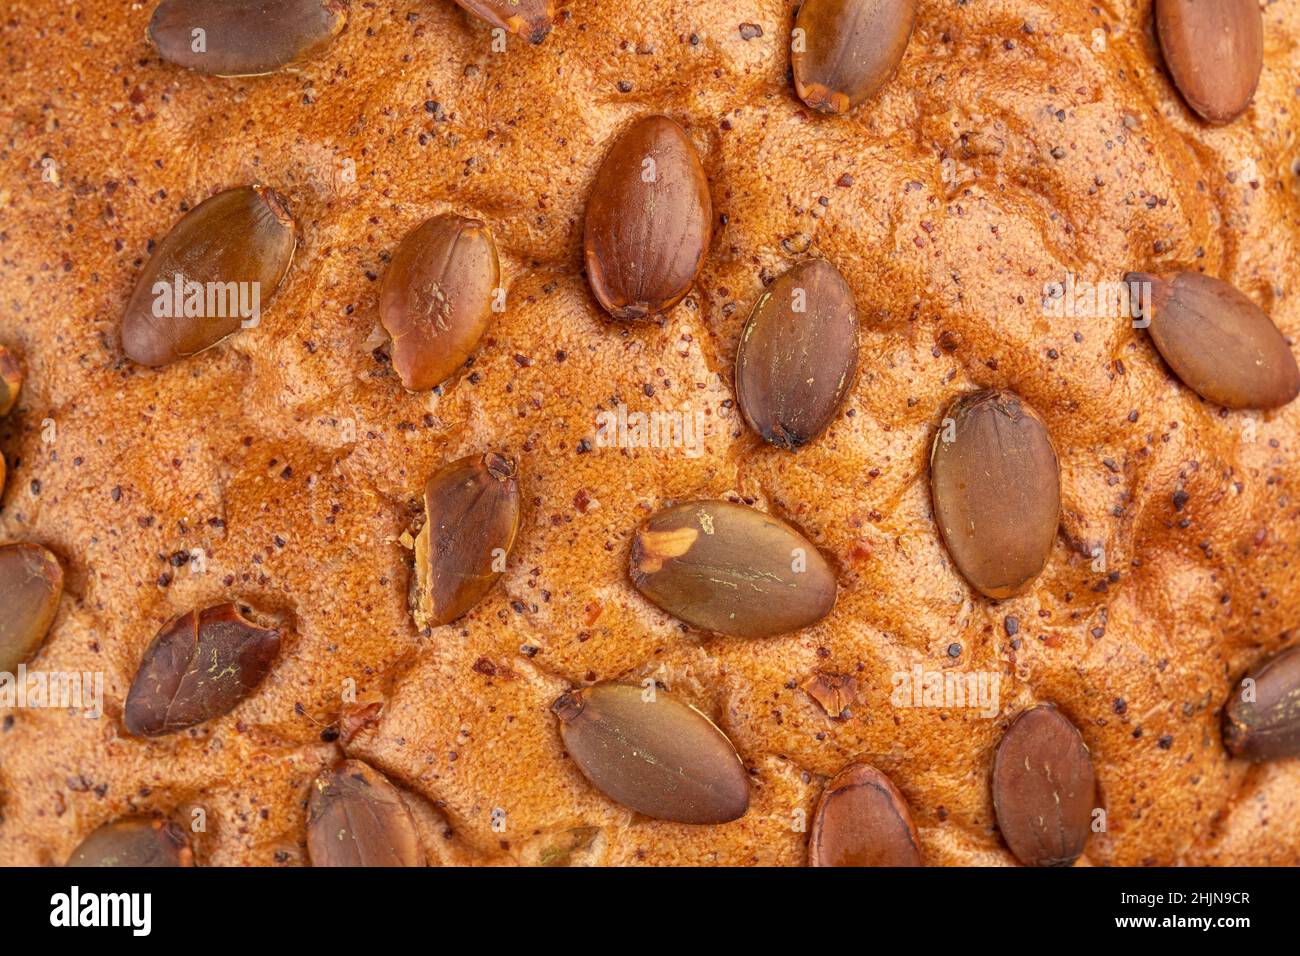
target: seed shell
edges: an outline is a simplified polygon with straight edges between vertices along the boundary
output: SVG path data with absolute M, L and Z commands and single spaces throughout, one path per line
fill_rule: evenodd
M 591 289 L 604 309 L 617 319 L 643 319 L 669 310 L 685 296 L 699 273 L 710 238 L 712 209 L 708 185 L 698 154 L 684 130 L 669 117 L 654 115 L 641 119 L 616 140 L 598 170 L 586 210 L 584 244 L 586 270 Z
M 923 865 L 919 840 L 906 800 L 886 775 L 864 763 L 853 763 L 841 770 L 827 785 L 818 803 L 809 836 L 808 861 L 811 867 L 915 867 Z
M 792 69 L 797 95 L 811 108 L 822 112 L 842 114 L 875 95 L 893 75 L 905 53 L 915 21 L 916 0 L 805 0 L 797 14 L 792 41 Z
M 483 598 L 503 573 L 519 528 L 520 504 L 514 463 L 496 453 L 464 457 L 449 464 L 429 479 L 424 492 L 426 521 L 415 541 L 415 573 L 412 579 L 412 609 L 417 623 L 421 628 L 445 625 L 462 616 Z
M 35 655 L 43 642 L 57 613 L 64 583 L 64 572 L 57 558 L 48 550 L 35 544 L 20 542 L 0 546 L 0 673 L 14 673 L 19 665 Z
M 268 74 L 313 57 L 327 49 L 346 24 L 346 6 L 338 0 L 162 0 L 155 10 L 148 29 L 150 39 L 164 60 L 204 74 L 231 77 Z
M 1076 727 L 1052 706 L 1042 705 L 1022 712 L 1009 727 L 995 755 L 992 779 L 992 795 L 999 828 L 1011 852 L 1025 866 L 1070 866 L 1081 855 L 1090 832 L 1091 819 L 1096 800 L 1096 787 L 1091 757 Z
M 736 389 L 738 404 L 747 422 L 762 438 L 778 447 L 793 450 L 807 444 L 831 422 L 847 396 L 856 371 L 858 355 L 858 312 L 849 286 L 832 264 L 815 258 L 797 264 L 776 280 L 757 300 L 741 336 L 736 363 Z
M 345 760 L 332 769 L 323 772 L 315 779 L 310 796 L 307 839 L 312 867 L 422 867 L 427 863 L 412 815 L 400 793 L 382 774 L 360 761 Z
M 631 553 L 630 578 L 643 595 L 667 612 L 701 629 L 738 637 L 770 637 L 794 631 L 820 621 L 833 608 L 837 587 L 834 571 L 815 546 L 789 525 L 755 509 L 725 501 L 695 501 L 672 506 L 655 514 L 636 532 Z
M 181 615 L 163 627 L 145 652 L 124 706 L 124 723 L 128 732 L 136 736 L 157 737 L 181 731 L 226 714 L 254 691 L 269 671 L 280 649 L 281 635 L 278 629 L 261 627 L 243 618 L 234 604 L 227 603 Z
M 296 228 L 282 197 L 267 187 L 248 185 L 216 194 L 187 213 L 163 238 L 142 271 L 123 317 L 121 334 L 124 351 L 136 363 L 157 368 L 213 346 L 241 327 L 240 302 L 252 308 L 255 294 L 258 314 L 246 317 L 253 322 L 287 273 L 296 243 Z
M 1060 510 L 1059 463 L 1048 432 L 1038 414 L 1011 392 L 985 390 L 964 395 L 949 408 L 934 440 L 931 455 L 931 487 L 935 518 L 945 545 L 959 571 L 975 589 L 996 600 L 1011 597 L 1025 591 L 1046 565 L 1056 536 Z
M 652 692 L 631 683 L 604 683 L 563 694 L 553 705 L 565 749 L 592 784 L 612 800 L 648 817 L 690 824 L 719 824 L 740 818 L 748 809 L 749 787 L 746 771 L 731 742 L 703 713 L 657 689 Z
M 540 44 L 551 30 L 554 22 L 557 3 L 553 0 L 455 0 L 461 7 L 491 25 L 524 37 L 534 44 Z
M 1300 390 L 1300 369 L 1287 342 L 1268 315 L 1238 289 L 1219 279 L 1191 271 L 1168 274 L 1128 273 L 1124 281 L 1146 291 L 1150 301 L 1149 332 L 1157 349 L 1182 382 L 1205 399 L 1232 409 L 1273 409 L 1291 402 Z
M 379 311 L 383 325 L 392 339 L 392 364 L 406 388 L 420 392 L 436 387 L 461 368 L 474 352 L 491 319 L 493 299 L 500 284 L 499 258 L 492 234 L 483 222 L 447 213 L 428 220 L 406 235 L 393 255 L 380 290 Z
M 1264 660 L 1250 670 L 1241 684 L 1233 692 L 1224 711 L 1224 742 L 1231 755 L 1254 762 L 1260 762 L 1300 756 L 1300 645 L 1284 650 Z
M 1263 64 L 1263 20 L 1258 0 L 1155 0 L 1156 26 L 1163 54 L 1175 84 L 1190 107 L 1212 124 L 1226 124 L 1248 109 L 1255 92 Z
M 128 817 L 105 824 L 89 834 L 74 851 L 67 862 L 66 867 L 193 867 L 193 855 L 186 832 L 170 821 L 156 818 Z
M 0 346 L 0 417 L 8 415 L 16 403 L 22 384 L 22 372 L 16 356 L 4 346 Z

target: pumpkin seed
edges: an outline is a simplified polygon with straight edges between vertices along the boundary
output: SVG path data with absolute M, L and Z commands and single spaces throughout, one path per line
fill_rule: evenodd
M 494 296 L 500 284 L 500 269 L 496 246 L 490 231 L 483 222 L 447 213 L 430 219 L 407 234 L 394 253 L 380 291 L 379 308 L 381 320 L 393 341 L 391 361 L 405 388 L 418 391 L 431 389 L 446 380 L 471 357 L 490 321 Z
M 178 826 L 165 819 L 130 817 L 110 822 L 93 831 L 73 852 L 65 866 L 72 867 L 193 867 L 193 856 L 186 833 Z
M 260 322 L 260 309 L 272 295 L 289 268 L 296 242 L 296 228 L 281 196 L 265 186 L 249 186 L 226 190 L 208 199 L 184 216 L 158 245 L 141 273 L 122 320 L 122 345 L 128 357 L 145 366 L 162 366 L 209 348 L 239 329 L 242 323 Z
M 7 415 L 12 409 L 16 403 L 22 382 L 22 374 L 20 366 L 15 355 L 5 347 L 0 345 L 0 417 Z
M 63 569 L 55 556 L 44 548 L 34 544 L 21 542 L 0 546 L 0 610 L 0 673 L 15 673 L 18 665 L 35 655 L 45 638 L 58 610 L 64 580 Z
M 809 836 L 808 861 L 811 867 L 916 867 L 922 865 L 919 839 L 905 799 L 883 773 L 864 763 L 853 763 L 843 769 L 829 782 L 818 803 Z
M 781 448 L 796 449 L 812 440 L 829 424 L 846 398 L 856 371 L 858 352 L 858 316 L 851 290 L 837 269 L 825 260 L 807 260 L 792 267 L 758 298 L 742 334 L 736 360 L 736 390 L 739 406 L 750 426 L 767 441 Z
M 1149 332 L 1157 350 L 1182 381 L 1202 397 L 1231 409 L 1271 409 L 1287 404 L 1300 392 L 1300 367 L 1280 331 L 1258 306 L 1233 286 L 1221 280 L 1195 272 L 1180 272 L 1166 275 L 1130 273 L 1124 278 L 1127 283 L 1148 283 L 1150 307 Z
M 174 733 L 226 714 L 255 690 L 269 671 L 280 648 L 280 630 L 264 628 L 244 619 L 234 604 L 227 603 L 183 614 L 163 627 L 144 653 L 124 706 L 124 723 L 129 734 L 152 737 Z
M 315 56 L 326 49 L 346 25 L 346 6 L 338 0 L 162 0 L 155 10 L 148 29 L 149 37 L 165 61 L 205 74 L 226 77 L 268 74 Z
M 1263 34 L 1262 15 L 1257 0 L 1156 0 L 1155 11 L 1157 30 L 1162 50 L 1175 84 L 1190 107 L 1214 125 L 1228 123 L 1247 109 L 1253 97 L 1263 65 Z
M 411 605 L 416 624 L 422 628 L 449 624 L 470 610 L 493 586 L 504 571 L 518 531 L 520 514 L 519 497 L 514 463 L 494 453 L 478 456 L 469 456 L 450 463 L 429 479 L 425 489 L 425 522 L 415 541 L 416 572 L 411 581 Z
M 586 270 L 591 288 L 603 308 L 618 319 L 642 319 L 669 310 L 685 296 L 699 273 L 711 233 L 711 200 L 703 166 L 686 132 L 670 118 L 654 114 L 638 121 L 613 144 L 598 170 L 586 210 L 584 245 Z
M 737 637 L 771 637 L 804 628 L 827 616 L 834 604 L 837 586 L 834 571 L 815 546 L 787 524 L 754 509 L 724 501 L 695 501 L 672 506 L 651 517 L 635 535 L 631 555 L 631 579 L 640 592 L 665 611 L 699 628 Z
M 1249 671 L 1242 683 L 1230 698 L 1224 711 L 1224 743 L 1233 756 L 1257 762 L 1300 756 L 1300 646 L 1294 646 L 1265 659 Z
M 1096 795 L 1095 780 L 1091 757 L 1076 727 L 1052 706 L 1043 705 L 1022 712 L 1009 727 L 995 754 L 992 778 L 992 795 L 999 828 L 1011 852 L 1025 866 L 1070 866 L 1082 853 L 1089 834 Z
M 315 780 L 310 797 L 307 836 L 309 856 L 314 867 L 423 867 L 427 863 L 412 815 L 400 793 L 382 774 L 360 761 L 346 759 L 334 768 L 321 773 Z
M 1058 459 L 1043 421 L 1024 401 L 1010 392 L 985 390 L 964 395 L 949 408 L 933 443 L 931 455 L 931 487 L 935 517 L 943 539 L 956 566 L 971 585 L 990 598 L 1003 599 L 1024 592 L 1045 566 L 1051 551 L 1059 522 L 1060 500 Z
M 551 30 L 555 16 L 556 4 L 553 0 L 455 0 L 461 7 L 490 24 L 526 38 L 533 44 L 539 44 Z
M 565 749 L 594 786 L 617 803 L 651 818 L 691 824 L 719 824 L 740 818 L 748 809 L 749 789 L 746 771 L 731 742 L 704 714 L 661 691 L 623 683 L 604 683 L 563 694 L 554 704 Z
M 843 113 L 876 94 L 892 76 L 902 59 L 912 32 L 916 10 L 916 0 L 805 0 L 798 13 L 792 38 L 792 68 L 797 95 L 810 107 L 821 112 Z

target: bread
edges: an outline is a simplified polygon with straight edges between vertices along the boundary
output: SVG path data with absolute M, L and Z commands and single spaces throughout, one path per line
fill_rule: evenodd
M 446 0 L 349 5 L 347 28 L 316 58 L 270 76 L 221 80 L 164 63 L 145 38 L 149 6 L 39 2 L 10 9 L 0 39 L 6 71 L 0 270 L 0 341 L 21 357 L 26 382 L 1 435 L 8 466 L 0 539 L 38 542 L 58 554 L 67 573 L 59 613 L 32 670 L 103 673 L 104 716 L 10 707 L 0 714 L 0 864 L 61 864 L 95 827 L 126 815 L 162 815 L 188 828 L 199 866 L 305 864 L 311 781 L 345 755 L 379 769 L 405 794 L 431 864 L 802 865 L 810 816 L 827 781 L 856 758 L 872 764 L 907 798 L 926 865 L 1013 864 L 996 827 L 989 778 L 997 744 L 1016 713 L 1051 702 L 1075 724 L 1091 754 L 1106 830 L 1090 834 L 1082 865 L 1289 864 L 1300 862 L 1300 762 L 1230 760 L 1219 735 L 1222 705 L 1243 670 L 1292 641 L 1300 613 L 1299 404 L 1264 413 L 1230 412 L 1196 397 L 1128 320 L 1047 314 L 1045 284 L 1187 268 L 1228 280 L 1263 308 L 1288 340 L 1300 333 L 1300 180 L 1292 163 L 1300 124 L 1289 52 L 1300 42 L 1300 13 L 1289 3 L 1264 8 L 1264 68 L 1249 111 L 1219 128 L 1190 113 L 1164 70 L 1149 4 L 922 4 L 901 65 L 878 95 L 842 116 L 820 116 L 798 101 L 787 75 L 792 3 L 571 3 L 540 45 L 512 36 L 497 53 L 489 27 Z M 795 525 L 837 569 L 838 599 L 827 618 L 795 633 L 760 639 L 704 635 L 648 602 L 628 580 L 629 546 L 639 524 L 668 503 L 733 498 Z M 944 408 L 975 387 L 1014 390 L 1043 417 L 1060 460 L 1061 524 L 1044 571 L 1022 595 L 996 602 L 974 591 L 954 568 L 933 521 L 927 458 Z M 283 195 L 300 229 L 294 261 L 257 327 L 159 370 L 128 362 L 118 340 L 122 312 L 150 252 L 184 213 L 218 191 L 257 182 Z M 665 113 L 684 126 L 704 164 L 713 203 L 714 233 L 692 293 L 657 320 L 620 322 L 604 314 L 583 277 L 582 216 L 599 162 L 620 131 L 647 113 Z M 572 686 L 649 678 L 707 714 L 731 741 L 750 773 L 749 812 L 731 823 L 695 826 L 640 817 L 597 791 L 567 756 L 550 705 Z M 764 444 L 736 410 L 732 376 L 740 329 L 765 284 L 808 256 L 833 262 L 851 287 L 861 318 L 858 375 L 840 415 L 797 452 Z M 495 235 L 507 297 L 469 365 L 431 394 L 404 391 L 387 358 L 376 306 L 388 258 L 409 229 L 444 211 L 484 220 Z M 409 547 L 427 478 L 447 461 L 494 450 L 518 462 L 520 533 L 499 584 L 459 622 L 420 632 L 408 609 Z M 121 709 L 145 649 L 170 618 L 230 600 L 282 626 L 281 656 L 261 685 L 230 714 L 152 741 L 125 733 Z M 999 675 L 997 713 L 891 704 L 898 677 L 915 669 Z M 699 448 L 602 447 L 596 417 L 623 404 L 630 412 L 683 411 L 703 428 Z

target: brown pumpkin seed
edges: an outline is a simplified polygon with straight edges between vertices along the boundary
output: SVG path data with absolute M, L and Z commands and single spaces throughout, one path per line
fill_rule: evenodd
M 813 440 L 831 421 L 847 396 L 856 371 L 858 352 L 858 315 L 852 292 L 836 267 L 823 260 L 805 260 L 784 273 L 758 298 L 742 333 L 736 361 L 736 390 L 738 403 L 747 422 L 763 438 L 777 447 L 794 450 Z
M 360 761 L 346 759 L 333 769 L 321 773 L 315 780 L 310 797 L 307 837 L 309 855 L 313 867 L 423 867 L 427 862 L 412 815 L 400 793 L 382 774 Z
M 584 248 L 588 280 L 598 301 L 614 318 L 641 319 L 669 310 L 686 295 L 700 270 L 711 233 L 711 200 L 705 173 L 696 150 L 683 129 L 670 118 L 654 114 L 638 121 L 613 144 L 598 170 L 586 210 Z
M 1155 0 L 1156 25 L 1162 50 L 1175 84 L 1190 107 L 1212 124 L 1228 123 L 1247 109 L 1255 92 L 1263 63 L 1263 28 L 1260 8 L 1256 0 Z
M 150 39 L 164 60 L 204 74 L 226 77 L 268 74 L 315 56 L 326 49 L 346 25 L 346 6 L 338 0 L 161 0 L 153 15 L 148 30 Z
M 905 799 L 885 775 L 865 763 L 853 763 L 841 770 L 828 784 L 821 796 L 815 812 L 808 843 L 808 863 L 815 867 L 917 867 L 922 865 L 919 839 Z
M 124 314 L 121 334 L 124 351 L 131 360 L 146 366 L 162 366 L 211 347 L 240 328 L 243 321 L 255 322 L 289 268 L 296 242 L 296 227 L 281 197 L 268 187 L 252 186 L 226 190 L 206 200 L 183 217 L 161 241 L 142 271 Z
M 1069 866 L 1082 854 L 1088 835 L 1097 792 L 1090 753 L 1074 725 L 1049 704 L 1022 712 L 1007 730 L 996 752 L 992 776 L 992 795 L 998 824 L 1008 848 L 1024 866 Z
M 749 788 L 746 770 L 730 741 L 703 713 L 660 690 L 622 683 L 604 683 L 563 694 L 554 704 L 564 747 L 593 786 L 618 803 L 651 818 L 691 824 L 719 824 L 740 818 L 748 808 Z
M 794 631 L 820 621 L 833 607 L 837 587 L 834 571 L 815 546 L 789 525 L 755 509 L 725 501 L 696 501 L 673 506 L 655 514 L 639 529 L 633 541 L 630 574 L 639 591 L 665 611 L 696 627 L 736 637 L 770 637 Z
M 1045 566 L 1051 551 L 1060 519 L 1059 463 L 1047 429 L 1037 413 L 1011 392 L 984 390 L 962 396 L 948 410 L 933 443 L 931 457 L 931 490 L 936 521 L 953 562 L 971 585 L 990 598 L 1003 599 L 1024 592 Z
M 0 673 L 14 673 L 18 665 L 34 656 L 44 640 L 57 612 L 63 587 L 63 569 L 55 556 L 44 548 L 34 544 L 21 542 L 0 546 L 0 668 Z
M 181 828 L 168 820 L 153 818 L 129 817 L 110 822 L 93 831 L 73 852 L 65 866 L 72 867 L 193 867 L 193 856 L 187 835 Z
M 7 415 L 16 403 L 22 382 L 22 374 L 20 366 L 15 355 L 4 346 L 0 346 L 0 417 Z
M 268 672 L 280 648 L 280 630 L 263 628 L 243 618 L 234 604 L 227 603 L 183 614 L 163 627 L 144 653 L 124 706 L 124 723 L 128 732 L 136 736 L 155 737 L 177 732 L 226 714 L 255 690 Z
M 1300 646 L 1294 646 L 1269 657 L 1252 668 L 1230 698 L 1224 711 L 1224 743 L 1233 756 L 1257 762 L 1300 756 Z
M 395 251 L 380 290 L 379 309 L 381 321 L 392 339 L 392 363 L 405 388 L 419 391 L 431 389 L 445 381 L 471 357 L 489 322 L 500 279 L 498 254 L 492 234 L 483 222 L 450 214 L 433 217 L 408 233 Z
M 877 93 L 892 76 L 902 59 L 912 32 L 916 10 L 916 0 L 805 0 L 798 13 L 792 37 L 792 68 L 797 95 L 811 108 L 827 113 L 843 113 Z
M 1128 273 L 1125 278 L 1126 284 L 1145 283 L 1150 305 L 1149 333 L 1162 357 L 1185 384 L 1202 397 L 1231 409 L 1271 409 L 1287 404 L 1300 392 L 1300 367 L 1280 331 L 1257 305 L 1233 286 L 1216 278 L 1189 271 L 1169 274 Z
M 524 37 L 534 44 L 539 44 L 552 29 L 556 8 L 555 0 L 455 0 L 461 7 L 491 25 Z
M 470 610 L 493 586 L 503 572 L 518 531 L 520 514 L 519 497 L 514 463 L 493 452 L 485 455 L 469 456 L 450 463 L 429 479 L 425 489 L 425 522 L 415 541 L 415 573 L 411 582 L 411 606 L 417 625 L 422 628 L 449 624 Z

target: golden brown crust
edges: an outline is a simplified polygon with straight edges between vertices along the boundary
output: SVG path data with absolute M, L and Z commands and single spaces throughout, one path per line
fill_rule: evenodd
M 1013 862 L 996 833 L 986 774 L 1010 716 L 1038 703 L 1055 702 L 1079 729 L 1093 757 L 1109 830 L 1091 835 L 1084 860 L 1093 864 L 1296 863 L 1300 856 L 1297 761 L 1250 767 L 1223 752 L 1217 714 L 1234 678 L 1259 657 L 1296 639 L 1300 405 L 1262 414 L 1226 413 L 1183 388 L 1129 322 L 1044 315 L 1043 283 L 1193 267 L 1226 279 L 1261 305 L 1288 338 L 1299 334 L 1295 81 L 1282 62 L 1300 40 L 1300 9 L 1281 2 L 1265 8 L 1266 63 L 1251 110 L 1221 129 L 1195 119 L 1162 70 L 1147 3 L 923 5 L 900 69 L 866 109 L 826 118 L 802 107 L 786 80 L 792 3 L 655 3 L 633 33 L 620 6 L 573 3 L 540 47 L 515 38 L 494 54 L 490 33 L 449 2 L 350 7 L 350 28 L 298 72 L 237 81 L 200 76 L 161 62 L 144 41 L 148 7 L 39 1 L 8 12 L 0 36 L 7 94 L 0 162 L 0 335 L 27 372 L 18 412 L 0 424 L 10 475 L 0 515 L 0 540 L 31 539 L 67 558 L 66 596 L 36 666 L 105 673 L 105 718 L 31 709 L 0 712 L 0 864 L 61 862 L 96 826 L 134 812 L 208 821 L 193 843 L 198 865 L 304 863 L 309 783 L 341 755 L 329 729 L 348 708 L 341 687 L 386 705 L 346 748 L 407 792 L 430 852 L 445 863 L 533 860 L 575 828 L 599 828 L 584 858 L 609 864 L 801 864 L 808 836 L 790 826 L 794 809 L 811 815 L 825 781 L 856 757 L 870 760 L 908 800 L 927 865 Z M 735 494 L 794 524 L 839 567 L 836 610 L 813 629 L 764 641 L 698 637 L 638 596 L 626 576 L 630 535 L 664 504 Z M 1045 570 L 1027 594 L 996 605 L 972 593 L 949 562 L 930 515 L 926 460 L 941 409 L 971 388 L 1012 388 L 1044 416 L 1061 457 L 1062 529 Z M 295 261 L 258 327 L 161 371 L 124 362 L 117 323 L 150 249 L 185 211 L 219 190 L 252 181 L 282 192 L 302 230 Z M 681 119 L 708 172 L 717 225 L 699 282 L 663 320 L 632 327 L 607 321 L 581 276 L 583 204 L 610 139 L 635 116 L 655 111 Z M 733 824 L 696 828 L 637 817 L 596 792 L 564 753 L 549 704 L 571 685 L 651 676 L 718 723 L 752 771 L 750 812 Z M 795 456 L 757 440 L 738 417 L 730 380 L 740 330 L 765 281 L 812 254 L 835 263 L 855 293 L 862 317 L 862 361 L 843 413 Z M 412 226 L 443 211 L 484 219 L 497 237 L 509 306 L 491 325 L 473 363 L 437 394 L 410 395 L 375 353 L 383 260 Z M 491 448 L 518 459 L 523 517 L 514 556 L 500 584 L 463 621 L 422 635 L 406 611 L 407 529 L 428 476 L 443 462 Z M 287 620 L 285 652 L 258 691 L 228 716 L 157 742 L 126 737 L 120 708 L 145 646 L 174 613 L 223 600 L 241 601 Z M 994 672 L 1002 678 L 999 714 L 891 705 L 892 677 L 913 668 Z M 598 447 L 594 416 L 621 401 L 635 411 L 700 410 L 702 450 Z M 854 675 L 860 693 L 848 720 L 834 721 L 798 686 L 818 671 Z M 170 557 L 203 548 L 207 574 Z

